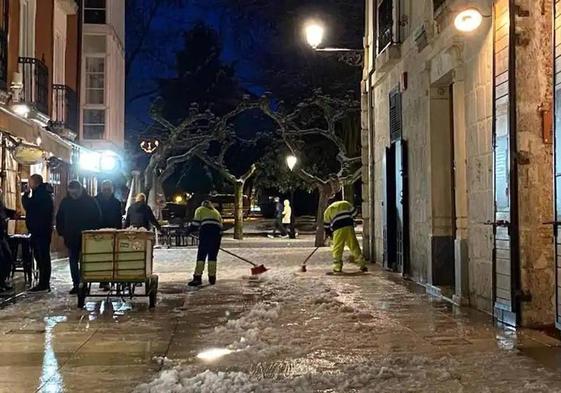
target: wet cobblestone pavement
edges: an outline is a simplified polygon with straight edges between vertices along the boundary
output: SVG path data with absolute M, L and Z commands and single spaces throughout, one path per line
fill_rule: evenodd
M 375 268 L 368 274 L 332 277 L 324 274 L 329 268 L 328 249 L 318 252 L 312 259 L 307 273 L 299 272 L 300 263 L 313 250 L 304 242 L 297 243 L 297 248 L 285 247 L 288 243 L 253 242 L 250 249 L 237 244 L 234 251 L 272 269 L 256 281 L 248 279 L 250 267 L 225 255 L 221 256 L 218 285 L 191 292 L 185 285 L 193 269 L 194 250 L 161 250 L 156 252 L 156 270 L 161 279 L 158 308 L 149 311 L 146 299 L 104 301 L 89 299 L 85 310 L 76 310 L 76 299 L 67 294 L 69 276 L 63 264 L 55 269 L 55 290 L 52 294 L 26 295 L 0 311 L 0 392 L 385 392 L 561 392 L 561 342 L 535 331 L 494 328 L 489 316 L 467 309 L 460 309 L 427 296 L 415 286 Z M 348 264 L 346 270 L 353 271 L 357 268 Z

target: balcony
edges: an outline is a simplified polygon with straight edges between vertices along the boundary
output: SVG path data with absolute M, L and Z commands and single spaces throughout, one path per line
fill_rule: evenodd
M 18 61 L 21 77 L 21 90 L 19 94 L 18 102 L 28 105 L 32 113 L 43 118 L 47 117 L 48 112 L 49 92 L 49 76 L 47 67 L 40 59 L 25 57 L 19 57 Z
M 56 133 L 68 139 L 75 139 L 78 129 L 78 124 L 77 117 L 78 113 L 77 104 L 77 96 L 75 91 L 66 85 L 56 84 L 53 87 L 53 114 L 51 124 L 51 126 Z

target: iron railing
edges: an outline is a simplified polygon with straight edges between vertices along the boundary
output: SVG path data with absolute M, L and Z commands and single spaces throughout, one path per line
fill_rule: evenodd
M 48 69 L 44 62 L 35 58 L 23 57 L 19 57 L 18 62 L 22 78 L 23 85 L 21 93 L 21 101 L 33 107 L 38 111 L 44 114 L 48 115 L 49 89 L 49 78 Z
M 77 134 L 77 96 L 74 90 L 65 85 L 59 84 L 53 84 L 53 107 L 54 105 L 52 121 L 54 126 L 60 128 L 70 130 Z
M 386 47 L 393 43 L 394 39 L 394 0 L 383 0 L 379 3 L 378 10 L 378 53 L 382 52 Z

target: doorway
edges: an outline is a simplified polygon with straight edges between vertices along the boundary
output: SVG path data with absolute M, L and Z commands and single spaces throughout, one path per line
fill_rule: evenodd
M 430 163 L 432 232 L 431 237 L 431 258 L 429 272 L 429 278 L 432 285 L 439 288 L 443 296 L 452 299 L 456 291 L 456 270 L 455 251 L 457 227 L 456 206 L 456 176 L 455 153 L 454 106 L 454 94 L 453 85 L 451 82 L 431 88 L 430 115 L 430 143 L 431 159 Z
M 384 268 L 407 275 L 409 271 L 409 232 L 408 209 L 409 205 L 408 180 L 407 143 L 403 138 L 402 129 L 401 94 L 397 88 L 390 95 L 390 146 L 386 148 L 384 160 L 384 193 L 383 226 L 384 248 Z

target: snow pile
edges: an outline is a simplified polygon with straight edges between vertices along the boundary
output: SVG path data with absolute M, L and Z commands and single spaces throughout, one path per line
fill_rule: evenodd
M 256 386 L 250 380 L 246 374 L 239 372 L 212 372 L 208 370 L 193 376 L 190 368 L 181 369 L 175 368 L 176 369 L 166 370 L 161 373 L 158 379 L 148 384 L 144 384 L 137 387 L 133 393 L 158 393 L 162 392 L 185 393 L 250 393 L 256 391 Z

